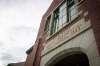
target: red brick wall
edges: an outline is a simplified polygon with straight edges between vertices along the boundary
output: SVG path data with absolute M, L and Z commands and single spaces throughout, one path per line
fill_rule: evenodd
M 100 0 L 87 0 L 88 7 L 89 15 L 92 25 L 93 30 L 95 35 L 96 40 L 99 52 L 100 54 Z
M 37 42 L 33 47 L 33 49 L 31 53 L 27 55 L 27 60 L 26 58 L 25 66 L 33 66 L 33 63 L 35 56 L 37 48 Z

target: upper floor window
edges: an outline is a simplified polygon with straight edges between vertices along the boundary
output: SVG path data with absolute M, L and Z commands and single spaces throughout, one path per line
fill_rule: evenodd
M 67 4 L 69 5 L 67 5 L 68 11 L 68 17 L 70 19 L 68 19 L 70 23 L 71 19 L 72 21 L 75 15 L 76 15 L 78 11 L 76 6 L 74 6 L 77 2 L 79 0 L 67 0 Z
M 71 20 L 73 20 L 74 16 L 79 11 L 75 8 L 75 6 L 74 6 L 77 2 L 80 2 L 81 0 L 66 0 L 59 7 L 54 10 L 53 14 L 47 18 L 46 30 L 48 32 L 48 30 L 50 35 L 54 34 L 56 32 L 61 29 L 64 25 L 66 25 L 66 23 L 70 22 Z M 52 20 L 51 20 L 51 17 L 52 17 Z M 51 27 L 50 26 L 51 25 Z M 51 21 L 50 21 L 51 20 Z M 50 23 L 51 22 L 51 23 Z
M 51 27 L 51 34 L 50 32 L 51 35 L 57 31 L 62 27 L 65 22 L 66 24 L 67 19 L 66 21 L 67 17 L 67 5 L 65 1 L 62 5 L 53 12 L 53 19 Z
M 61 28 L 67 21 L 67 3 L 66 2 L 62 4 L 59 8 L 59 28 Z
M 45 30 L 49 35 L 50 29 L 50 23 L 51 15 L 47 18 L 45 26 Z
M 59 9 L 57 9 L 54 11 L 52 23 L 51 24 L 51 28 L 50 35 L 51 35 L 57 31 L 58 29 L 59 16 Z

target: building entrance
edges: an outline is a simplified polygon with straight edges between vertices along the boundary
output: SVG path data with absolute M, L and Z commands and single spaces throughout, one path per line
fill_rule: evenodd
M 52 66 L 89 66 L 89 62 L 87 57 L 85 56 L 87 55 L 81 54 L 73 54 L 75 55 L 71 55 L 67 57 L 66 57 L 63 59 L 59 61 L 55 64 Z
M 63 58 L 59 60 L 59 58 L 63 57 L 61 56 L 57 59 L 56 57 L 56 61 L 55 59 L 50 65 L 47 66 L 90 66 L 89 63 L 89 61 L 87 55 L 86 55 L 83 53 L 75 53 L 77 54 L 72 54 L 67 56 L 67 58 L 64 54 L 65 58 L 64 56 Z

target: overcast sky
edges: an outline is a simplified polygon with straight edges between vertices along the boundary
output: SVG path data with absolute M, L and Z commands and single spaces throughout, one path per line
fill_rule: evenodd
M 51 0 L 0 0 L 0 66 L 4 66 L 9 63 L 18 62 L 25 61 L 26 57 L 25 51 L 33 45 L 36 38 L 37 33 L 42 16 L 47 9 L 50 4 L 53 1 Z

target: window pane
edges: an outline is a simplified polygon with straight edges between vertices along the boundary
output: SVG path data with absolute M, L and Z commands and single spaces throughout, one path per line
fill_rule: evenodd
M 48 34 L 49 33 L 50 27 L 50 21 L 51 17 L 50 15 L 47 19 L 45 26 L 45 30 Z
M 52 25 L 51 34 L 55 33 L 57 31 L 61 28 L 62 28 L 64 22 L 65 23 L 67 19 L 66 15 L 67 17 L 67 3 L 66 2 L 64 3 L 58 8 L 54 11 L 54 13 Z
M 62 25 L 63 19 L 61 18 L 63 17 L 59 18 L 59 26 Z
M 67 7 L 66 2 L 64 3 L 60 6 L 60 11 L 61 11 L 65 8 Z
M 62 4 L 62 6 L 60 7 L 59 14 L 59 28 L 61 28 L 63 24 L 64 23 L 65 23 L 67 19 L 66 18 L 65 16 L 67 16 L 67 4 L 66 3 Z
M 63 18 L 63 24 L 66 23 L 67 19 L 66 15 L 64 15 Z
M 69 20 L 73 20 L 77 15 L 78 12 L 77 7 L 77 6 L 74 5 L 80 1 L 82 0 L 68 0 L 68 14 Z
M 73 6 L 69 8 L 69 16 L 71 20 L 77 15 L 78 11 L 77 12 L 77 7 L 73 5 Z
M 75 4 L 75 0 L 68 0 L 68 7 L 73 6 Z
M 57 31 L 58 27 L 57 27 L 59 20 L 59 9 L 56 9 L 56 11 L 54 13 L 52 25 L 51 30 L 51 34 L 50 32 L 51 35 Z
M 71 16 L 75 15 L 77 13 L 77 9 L 74 7 L 69 8 L 72 10 L 70 10 L 71 12 Z
M 62 16 L 67 15 L 66 10 L 66 8 L 64 8 L 62 12 Z

